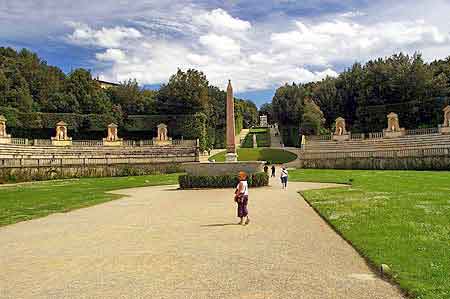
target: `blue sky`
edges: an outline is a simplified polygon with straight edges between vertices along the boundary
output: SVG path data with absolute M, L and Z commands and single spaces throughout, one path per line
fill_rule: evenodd
M 212 84 L 224 89 L 228 79 L 232 80 L 237 96 L 251 99 L 259 105 L 270 101 L 276 88 L 285 83 L 316 81 L 328 76 L 335 76 L 356 61 L 361 62 L 402 51 L 407 53 L 422 52 L 426 61 L 450 56 L 450 40 L 449 27 L 450 2 L 443 0 L 417 1 L 378 1 L 306 0 L 302 1 L 286 0 L 269 1 L 265 0 L 186 0 L 182 1 L 136 0 L 75 1 L 61 0 L 0 0 L 0 45 L 18 48 L 28 48 L 36 52 L 50 64 L 57 65 L 67 72 L 78 67 L 87 68 L 102 79 L 116 82 L 135 77 L 144 86 L 156 86 L 165 82 L 178 69 L 196 68 L 203 71 Z

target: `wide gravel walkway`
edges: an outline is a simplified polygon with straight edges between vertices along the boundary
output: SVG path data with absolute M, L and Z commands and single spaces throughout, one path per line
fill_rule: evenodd
M 402 298 L 398 290 L 372 273 L 362 258 L 325 223 L 299 196 L 295 191 L 330 186 L 330 184 L 290 183 L 288 191 L 282 191 L 277 179 L 270 188 L 251 189 L 250 205 L 251 223 L 247 226 L 236 226 L 235 209 L 231 190 L 178 191 L 174 186 L 141 188 L 117 192 L 131 197 L 63 214 L 56 214 L 43 218 L 0 228 L 0 298 L 234 298 Z

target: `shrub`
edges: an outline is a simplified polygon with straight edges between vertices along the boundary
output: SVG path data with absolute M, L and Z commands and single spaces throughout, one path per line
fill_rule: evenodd
M 211 176 L 203 176 L 181 175 L 179 178 L 180 189 L 205 188 L 232 188 L 236 187 L 239 181 L 237 176 L 233 175 Z M 250 187 L 258 187 L 267 186 L 269 182 L 269 177 L 266 173 L 262 172 L 261 173 L 257 173 L 249 175 L 248 182 Z

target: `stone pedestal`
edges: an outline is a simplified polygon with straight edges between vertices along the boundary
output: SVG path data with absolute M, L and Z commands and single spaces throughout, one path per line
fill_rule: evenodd
M 406 133 L 404 128 L 401 128 L 401 129 L 397 131 L 387 130 L 383 130 L 383 137 L 386 138 L 396 138 L 405 136 Z
M 332 140 L 335 141 L 340 142 L 347 141 L 351 139 L 350 136 L 350 134 L 339 135 L 333 134 L 332 136 Z
M 238 157 L 236 153 L 227 153 L 225 156 L 225 161 L 228 162 L 236 162 L 239 160 L 237 159 Z
M 108 138 L 104 138 L 103 141 L 103 146 L 123 146 L 123 140 L 119 140 L 111 141 L 106 139 Z
M 439 129 L 439 133 L 445 135 L 450 135 L 450 127 L 447 126 L 447 127 L 440 126 Z
M 52 145 L 55 146 L 71 146 L 72 144 L 72 140 L 70 137 L 70 140 L 60 140 L 54 139 L 52 136 Z
M 12 143 L 12 139 L 10 135 L 5 135 L 7 136 L 0 136 L 0 144 L 10 144 Z
M 258 147 L 257 142 L 257 138 L 256 134 L 253 134 L 252 139 L 253 137 L 252 141 L 253 139 L 253 148 L 257 148 Z
M 161 140 L 155 139 L 153 140 L 153 144 L 159 146 L 164 146 L 171 145 L 172 143 L 172 139 L 170 138 L 167 140 Z

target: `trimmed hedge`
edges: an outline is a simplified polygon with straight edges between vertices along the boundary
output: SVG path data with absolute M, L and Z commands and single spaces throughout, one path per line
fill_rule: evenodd
M 258 148 L 259 147 L 270 147 L 271 143 L 270 131 L 269 128 L 253 128 L 251 129 L 250 129 L 249 133 L 245 138 L 243 142 L 241 147 L 244 148 L 253 148 L 253 134 L 256 134 L 256 139 Z
M 234 175 L 212 176 L 202 176 L 180 175 L 179 178 L 179 184 L 181 189 L 206 188 L 232 188 L 236 187 L 239 182 L 238 177 Z M 269 181 L 269 177 L 265 172 L 258 173 L 252 174 L 248 177 L 248 183 L 250 187 L 257 187 L 268 186 Z

